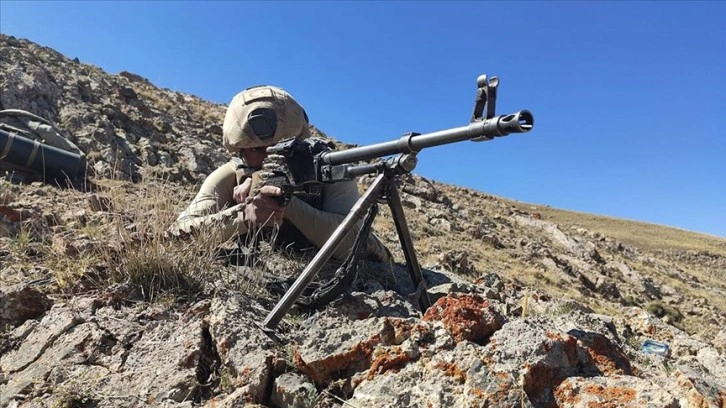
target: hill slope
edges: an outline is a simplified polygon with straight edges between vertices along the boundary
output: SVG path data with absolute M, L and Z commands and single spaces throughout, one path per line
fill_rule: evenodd
M 0 405 L 112 406 L 193 405 L 235 406 L 243 402 L 274 406 L 539 406 L 588 406 L 596 400 L 614 406 L 724 406 L 726 402 L 726 283 L 726 240 L 665 227 L 526 204 L 410 175 L 402 177 L 400 188 L 411 233 L 436 305 L 422 315 L 405 296 L 412 290 L 403 264 L 364 266 L 351 294 L 318 311 L 293 310 L 280 327 L 278 342 L 265 335 L 257 326 L 275 303 L 258 278 L 265 271 L 297 273 L 307 260 L 271 253 L 250 268 L 221 264 L 202 243 L 169 243 L 162 233 L 195 192 L 195 184 L 228 159 L 219 143 L 224 107 L 182 93 L 158 88 L 137 74 L 123 72 L 115 76 L 26 40 L 0 35 L 0 109 L 25 109 L 58 123 L 89 156 L 89 182 L 73 190 L 0 181 L 0 284 Z M 404 262 L 389 212 L 384 208 L 374 227 L 399 262 Z M 646 339 L 667 343 L 671 348 L 665 357 L 639 351 Z M 359 185 L 364 189 L 371 178 L 362 178 Z

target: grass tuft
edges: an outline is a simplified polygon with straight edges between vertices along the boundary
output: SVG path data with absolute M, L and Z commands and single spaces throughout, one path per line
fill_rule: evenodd
M 679 310 L 664 303 L 659 301 L 654 301 L 648 305 L 646 310 L 650 313 L 654 315 L 659 318 L 664 318 L 669 324 L 673 325 L 678 328 L 682 328 L 680 323 L 683 319 L 683 315 Z
M 171 299 L 186 300 L 195 298 L 204 291 L 206 282 L 214 281 L 222 266 L 214 260 L 214 247 L 219 241 L 213 228 L 183 239 L 169 236 L 166 232 L 176 219 L 180 205 L 176 204 L 167 196 L 157 192 L 168 190 L 168 186 L 158 182 L 149 182 L 149 185 L 128 190 L 124 188 L 115 188 L 110 190 L 110 206 L 112 210 L 112 234 L 114 238 L 110 245 L 100 248 L 100 255 L 107 269 L 110 281 L 116 283 L 130 283 L 140 288 L 145 300 Z

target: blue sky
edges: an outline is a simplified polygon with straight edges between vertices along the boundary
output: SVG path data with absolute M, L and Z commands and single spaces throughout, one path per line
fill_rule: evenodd
M 392 140 L 409 131 L 424 133 L 466 125 L 472 112 L 478 74 L 499 75 L 498 115 L 528 108 L 535 116 L 535 130 L 483 143 L 463 142 L 423 150 L 415 173 L 425 177 L 529 203 L 661 224 L 726 237 L 726 132 L 722 129 L 726 100 L 726 3 L 710 2 L 262 2 L 116 2 L 4 1 L 0 2 L 0 32 L 33 41 L 116 74 L 123 70 L 140 74 L 158 86 L 193 94 L 214 102 L 226 103 L 241 89 L 258 84 L 273 84 L 289 90 L 305 107 L 313 123 L 331 136 L 348 143 L 367 144 Z

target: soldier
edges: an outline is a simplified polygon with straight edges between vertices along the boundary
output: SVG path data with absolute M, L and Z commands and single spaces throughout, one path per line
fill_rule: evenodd
M 311 133 L 307 115 L 301 105 L 285 90 L 272 86 L 257 86 L 242 91 L 234 97 L 227 109 L 223 125 L 223 145 L 235 157 L 208 175 L 195 198 L 185 211 L 180 214 L 171 230 L 174 235 L 189 233 L 205 226 L 221 226 L 220 238 L 223 242 L 267 226 L 279 226 L 276 242 L 301 249 L 313 247 L 320 249 L 349 212 L 359 197 L 357 186 L 354 180 L 318 185 L 318 193 L 293 198 L 284 206 L 275 198 L 283 193 L 277 186 L 263 186 L 255 196 L 249 197 L 252 181 L 252 174 L 259 169 L 267 155 L 266 148 L 284 139 L 293 138 L 310 141 Z M 385 262 L 390 261 L 390 253 L 374 235 L 370 233 L 367 245 L 367 256 Z M 343 242 L 333 255 L 336 259 L 344 259 L 353 244 L 360 223 Z

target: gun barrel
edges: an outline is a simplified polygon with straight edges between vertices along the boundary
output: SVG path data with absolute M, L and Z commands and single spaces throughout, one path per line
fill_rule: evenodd
M 505 136 L 511 133 L 525 133 L 533 129 L 534 121 L 533 114 L 525 109 L 512 114 L 503 115 L 480 121 L 473 122 L 465 126 L 419 135 L 406 135 L 396 140 L 334 152 L 326 152 L 321 154 L 320 158 L 321 164 L 334 165 L 344 164 L 397 154 L 416 153 L 425 148 L 468 140 L 476 141 L 489 140 L 501 136 Z

